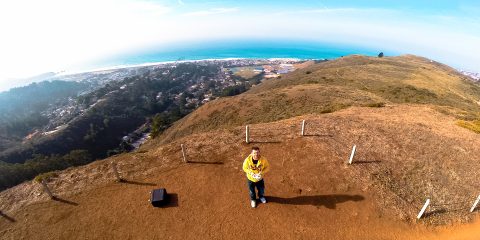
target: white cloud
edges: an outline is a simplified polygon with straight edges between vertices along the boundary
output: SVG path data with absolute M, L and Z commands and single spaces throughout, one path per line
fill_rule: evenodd
M 356 8 L 321 8 L 319 9 L 311 9 L 305 10 L 291 11 L 289 12 L 294 14 L 301 13 L 327 13 L 332 14 L 330 13 L 339 14 L 344 14 L 373 13 L 382 13 L 393 12 L 393 11 L 385 9 L 377 8 L 364 8 L 360 9 Z
M 70 1 L 54 0 L 36 1 L 20 0 L 0 3 L 0 30 L 2 34 L 0 41 L 0 64 L 4 70 L 0 72 L 0 79 L 16 77 L 23 77 L 47 71 L 57 71 L 87 61 L 151 41 L 152 35 L 149 29 L 163 26 L 162 17 L 168 14 L 172 9 L 152 2 L 123 0 L 117 1 L 110 0 L 100 1 L 89 0 L 81 1 Z
M 213 8 L 209 10 L 198 11 L 190 12 L 183 14 L 183 16 L 206 16 L 222 14 L 234 12 L 238 11 L 238 8 Z

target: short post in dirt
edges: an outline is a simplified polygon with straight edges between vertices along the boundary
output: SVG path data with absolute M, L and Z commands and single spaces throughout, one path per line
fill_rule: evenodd
M 187 161 L 185 151 L 184 146 L 185 145 L 181 144 L 181 147 L 184 164 L 185 163 L 189 162 Z
M 123 180 L 120 176 L 118 170 L 117 165 L 114 161 L 112 164 L 112 168 L 116 178 L 118 182 L 122 182 Z
M 356 145 L 354 145 L 352 149 L 351 155 L 348 163 L 349 164 L 351 165 L 353 161 L 354 156 L 356 149 Z
M 479 195 L 473 205 L 470 210 L 470 212 L 473 212 L 478 204 L 480 200 L 480 195 Z
M 41 180 L 41 184 L 42 184 L 45 191 L 49 196 L 51 199 L 55 199 L 55 196 L 53 195 L 45 181 L 46 180 Z
M 426 210 L 430 203 L 430 199 L 427 199 L 424 205 L 421 210 L 417 216 L 417 219 L 420 219 Z
M 250 126 L 246 125 L 246 142 L 248 145 L 249 141 L 249 127 Z
M 0 216 L 6 219 L 11 222 L 16 222 L 16 220 L 10 217 L 5 213 L 1 210 L 0 211 Z
M 305 136 L 305 120 L 302 121 L 301 136 Z

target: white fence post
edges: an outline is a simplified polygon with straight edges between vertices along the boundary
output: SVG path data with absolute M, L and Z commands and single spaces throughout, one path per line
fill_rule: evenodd
M 113 171 L 115 175 L 115 176 L 117 179 L 117 181 L 122 182 L 122 178 L 120 177 L 117 167 L 117 165 L 114 161 L 112 164 Z
M 356 150 L 356 145 L 354 145 L 352 149 L 351 155 L 348 163 L 351 164 L 352 164 L 354 155 Z
M 479 195 L 473 205 L 471 209 L 470 208 L 470 212 L 473 212 L 478 204 L 480 200 L 480 195 Z
M 183 160 L 186 164 L 187 163 L 186 154 L 185 153 L 184 146 L 182 143 L 181 146 L 182 152 Z
M 302 123 L 301 135 L 304 136 L 305 136 L 305 120 L 303 120 Z
M 417 216 L 417 219 L 420 219 L 424 213 L 430 203 L 430 199 L 427 199 L 423 207 Z
M 46 193 L 48 194 L 51 199 L 54 199 L 55 198 L 53 194 L 51 192 L 44 179 L 43 181 L 42 179 L 41 183 L 43 186 Z
M 248 145 L 249 141 L 249 127 L 250 126 L 246 125 L 246 142 Z

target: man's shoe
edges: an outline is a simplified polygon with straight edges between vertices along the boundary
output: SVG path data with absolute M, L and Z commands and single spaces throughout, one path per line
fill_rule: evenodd
M 262 203 L 267 203 L 267 201 L 265 197 L 261 197 L 260 200 Z
M 256 201 L 255 200 L 251 200 L 251 207 L 254 208 L 256 207 Z

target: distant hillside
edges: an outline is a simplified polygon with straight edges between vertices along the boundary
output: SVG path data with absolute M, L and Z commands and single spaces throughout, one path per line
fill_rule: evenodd
M 69 99 L 76 98 L 78 94 L 89 86 L 85 83 L 61 81 L 57 80 L 55 81 L 46 81 L 39 83 L 33 83 L 24 87 L 14 88 L 8 91 L 0 93 L 0 140 L 0 152 L 14 145 L 21 143 L 22 139 L 36 128 L 41 128 L 49 122 L 49 118 L 43 113 L 49 108 L 54 105 L 61 105 L 67 103 Z
M 248 124 L 275 121 L 305 114 L 320 113 L 329 113 L 352 106 L 379 107 L 391 104 L 399 104 L 410 103 L 431 105 L 440 112 L 452 115 L 461 120 L 472 120 L 480 118 L 480 85 L 468 80 L 464 75 L 445 65 L 423 58 L 411 55 L 378 58 L 354 55 L 326 62 L 314 64 L 283 76 L 279 79 L 266 80 L 261 84 L 253 88 L 244 94 L 230 98 L 220 99 L 203 106 L 177 123 L 160 138 L 162 142 L 168 142 L 179 137 L 202 131 Z
M 34 154 L 48 155 L 53 154 L 65 154 L 72 150 L 79 149 L 87 149 L 95 158 L 102 158 L 107 156 L 107 150 L 117 148 L 123 136 L 127 135 L 143 124 L 154 114 L 166 111 L 176 112 L 176 116 L 172 116 L 174 122 L 193 109 L 182 103 L 180 98 L 173 99 L 180 93 L 185 91 L 199 79 L 212 77 L 218 70 L 218 66 L 202 66 L 194 64 L 182 64 L 171 70 L 159 69 L 132 77 L 128 77 L 121 81 L 111 82 L 100 88 L 75 98 L 77 107 L 82 109 L 74 118 L 60 126 L 57 131 L 33 138 L 25 143 L 0 153 L 0 161 L 12 163 L 19 163 L 23 162 Z M 26 96 L 19 96 L 18 101 Z M 167 75 L 162 73 L 168 71 Z
M 358 56 L 354 55 L 323 63 L 310 66 L 302 71 L 298 71 L 279 81 L 269 81 L 251 92 L 254 93 L 288 86 L 308 84 L 338 86 L 348 90 L 354 90 L 371 93 L 381 97 L 392 103 L 411 103 L 432 104 L 442 106 L 447 106 L 471 112 L 479 111 L 480 107 L 477 103 L 480 99 L 480 85 L 474 83 L 461 73 L 447 66 L 428 59 L 411 55 L 407 55 L 396 57 L 387 57 L 381 58 Z

